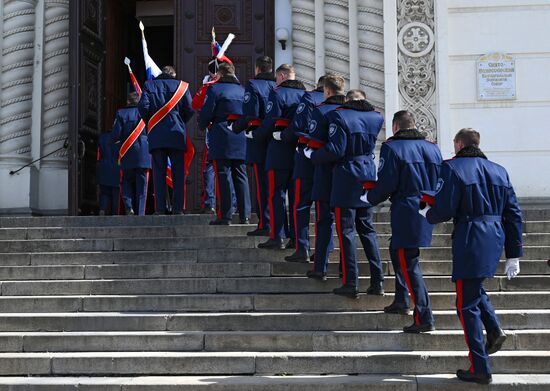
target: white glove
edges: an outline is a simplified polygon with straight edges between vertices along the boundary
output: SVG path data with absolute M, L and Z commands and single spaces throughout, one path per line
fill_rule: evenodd
M 363 194 L 360 198 L 361 201 L 366 203 L 370 203 L 368 201 L 368 189 L 366 192 L 365 190 Z
M 202 84 L 205 84 L 209 82 L 210 81 L 210 77 L 211 76 L 208 75 L 204 76 L 204 77 L 202 81 Z
M 510 280 L 518 275 L 520 271 L 519 258 L 512 258 L 506 260 L 505 268 L 504 272 L 507 276 L 509 280 Z
M 309 159 L 311 159 L 311 156 L 313 152 L 313 149 L 309 148 L 310 147 L 306 147 L 303 151 L 305 157 Z
M 246 137 L 250 139 L 253 139 L 253 131 L 246 131 L 245 134 Z
M 273 132 L 273 138 L 278 141 L 281 141 L 282 137 L 281 139 L 281 132 L 279 131 L 275 132 Z
M 419 209 L 418 213 L 424 217 L 425 219 L 428 212 L 431 208 L 431 206 L 430 205 L 426 205 L 423 209 Z

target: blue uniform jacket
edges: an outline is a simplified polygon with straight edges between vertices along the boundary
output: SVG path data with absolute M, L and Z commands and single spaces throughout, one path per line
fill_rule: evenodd
M 194 114 L 192 107 L 192 100 L 190 92 L 187 90 L 182 98 L 173 110 L 168 113 L 153 129 L 148 135 L 149 149 L 151 151 L 155 149 L 168 148 L 186 151 L 186 123 L 191 119 Z M 144 87 L 142 96 L 138 106 L 139 112 L 141 116 L 147 124 L 151 117 L 167 103 L 173 96 L 179 85 L 180 81 L 162 74 L 155 79 L 147 82 Z
M 253 79 L 248 82 L 245 88 L 245 92 L 242 111 L 243 115 L 233 126 L 233 130 L 238 133 L 244 131 L 248 128 L 248 122 L 253 119 L 258 119 L 263 120 L 265 117 L 265 113 L 269 95 L 276 86 L 275 80 L 272 74 L 268 73 L 260 73 Z M 252 139 L 246 139 L 246 161 L 251 164 L 255 163 L 264 164 L 266 157 L 267 143 Z
M 105 186 L 116 187 L 120 187 L 120 168 L 118 164 L 118 156 L 120 144 L 112 144 L 111 139 L 111 132 L 105 132 L 100 135 L 98 141 L 98 152 L 96 170 L 96 176 L 97 184 Z
M 368 192 L 368 201 L 374 205 L 381 203 L 389 197 L 391 203 L 391 226 L 392 230 L 391 245 L 392 249 L 427 247 L 431 245 L 432 235 L 432 226 L 418 213 L 421 195 L 422 191 L 435 191 L 442 161 L 441 153 L 436 145 L 426 140 L 422 134 L 415 129 L 410 130 L 400 130 L 395 136 L 390 138 L 381 147 L 377 186 Z
M 312 159 L 315 164 L 334 162 L 333 177 L 331 195 L 331 207 L 356 208 L 367 207 L 368 205 L 360 200 L 362 193 L 362 182 L 367 181 L 374 181 L 376 174 L 376 169 L 373 154 L 377 138 L 384 121 L 382 115 L 374 110 L 374 107 L 364 100 L 347 102 L 340 108 L 329 113 L 327 119 L 329 123 L 328 143 L 322 148 L 312 153 Z
M 453 256 L 453 265 L 452 276 L 453 280 L 471 278 L 489 278 L 494 276 L 504 246 L 507 258 L 518 258 L 522 256 L 522 216 L 514 190 L 505 169 L 499 165 L 488 160 L 479 149 L 469 147 L 460 151 L 455 158 L 443 163 L 434 206 L 428 211 L 427 218 L 430 223 L 434 224 L 446 221 L 452 218 L 454 222 L 454 231 L 452 236 Z
M 208 88 L 204 104 L 199 115 L 199 128 L 204 131 L 211 123 L 212 125 L 208 132 L 208 147 L 209 159 L 214 160 L 222 160 L 226 159 L 239 160 L 245 160 L 246 154 L 246 138 L 243 132 L 237 134 L 228 128 L 227 119 L 228 114 L 237 114 L 242 115 L 242 106 L 244 95 L 244 90 L 237 79 L 231 76 L 226 76 L 221 78 L 217 83 L 213 84 Z
M 278 118 L 284 118 L 290 120 L 294 117 L 296 110 L 305 91 L 305 87 L 302 82 L 294 80 L 287 80 L 282 83 L 270 93 L 266 110 L 266 116 L 259 128 L 253 132 L 254 140 L 268 143 L 265 166 L 266 170 L 284 170 L 282 169 L 292 170 L 294 162 L 295 145 L 275 140 L 271 137 L 275 127 L 275 120 Z
M 125 108 L 118 110 L 116 116 L 111 135 L 111 142 L 119 145 L 119 149 L 128 138 L 132 132 L 137 126 L 141 120 L 138 110 L 136 106 L 130 106 Z M 151 158 L 149 152 L 149 148 L 146 128 L 144 128 L 141 134 L 126 153 L 120 163 L 121 169 L 128 169 L 143 168 L 147 169 L 151 168 Z
M 329 119 L 327 118 L 328 114 L 342 105 L 345 99 L 344 95 L 337 95 L 329 98 L 313 111 L 311 123 L 312 124 L 308 130 L 311 137 L 327 144 L 328 140 Z M 312 163 L 314 167 L 313 179 L 312 198 L 313 201 L 319 201 L 330 202 L 331 196 L 333 163 L 318 163 L 317 157 L 312 156 Z
M 311 130 L 313 112 L 317 106 L 323 102 L 324 98 L 323 88 L 311 91 L 306 91 L 302 97 L 292 121 L 290 125 L 282 134 L 282 140 L 296 147 L 298 137 L 297 133 L 307 133 Z M 301 150 L 295 152 L 294 164 L 293 179 L 300 178 L 313 178 L 313 165 L 310 160 L 305 157 Z

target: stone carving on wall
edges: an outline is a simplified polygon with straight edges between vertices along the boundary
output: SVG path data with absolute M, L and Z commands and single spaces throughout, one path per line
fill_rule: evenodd
M 307 88 L 315 88 L 315 18 L 314 1 L 308 0 L 291 0 L 292 10 L 293 30 L 292 34 L 293 46 L 293 54 L 294 64 L 297 75 L 297 79 L 303 82 Z
M 436 105 L 436 78 L 434 0 L 397 0 L 398 61 L 399 81 L 399 88 L 402 107 L 413 112 L 416 116 L 418 128 L 431 140 L 436 141 L 437 130 Z
M 35 21 L 35 1 L 5 0 L 3 12 L 3 28 L 1 32 L 3 36 L 1 82 L 0 125 L 0 155 L 7 156 L 20 156 L 26 158 L 30 156 L 31 139 L 33 76 Z
M 69 91 L 69 0 L 46 0 L 45 5 L 44 60 L 43 111 L 42 152 L 46 154 L 61 147 L 68 136 Z M 67 151 L 63 149 L 44 161 L 55 160 L 67 156 Z

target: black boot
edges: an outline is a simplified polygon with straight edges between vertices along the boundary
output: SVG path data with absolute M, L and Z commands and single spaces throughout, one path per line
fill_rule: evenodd
M 333 293 L 336 295 L 344 296 L 350 298 L 357 299 L 359 294 L 357 287 L 348 285 L 341 286 L 343 287 L 333 289 Z
M 249 225 L 250 223 L 250 222 L 249 218 L 243 218 L 245 219 L 240 219 L 240 224 L 245 225 Z
M 283 239 L 268 239 L 268 240 L 262 243 L 258 244 L 258 248 L 263 249 L 269 249 L 284 250 L 285 248 L 285 244 Z
M 371 295 L 384 296 L 385 292 L 384 291 L 383 284 L 381 283 L 375 283 L 371 282 L 371 284 L 367 290 L 367 292 L 366 290 L 367 295 Z
M 309 270 L 306 274 L 307 277 L 313 279 L 320 281 L 327 281 L 327 277 L 326 273 L 323 273 Z
M 287 244 L 285 248 L 286 249 L 294 249 L 296 247 L 296 243 L 294 239 L 291 238 Z
M 218 226 L 228 226 L 232 223 L 228 220 L 224 219 L 219 219 L 211 221 L 210 221 L 209 225 Z
M 302 249 L 300 248 L 297 250 L 291 255 L 285 257 L 285 261 L 292 262 L 303 263 L 307 263 L 309 260 L 309 254 L 308 250 Z
M 384 312 L 388 314 L 393 314 L 408 315 L 409 313 L 409 308 L 394 302 L 388 306 L 384 307 Z
M 434 331 L 436 327 L 432 324 L 426 324 L 416 325 L 416 323 L 414 323 L 410 326 L 406 326 L 403 328 L 403 332 L 406 333 L 414 333 L 416 334 L 425 332 Z
M 501 348 L 506 339 L 506 336 L 503 330 L 499 328 L 487 331 L 487 341 L 485 346 L 486 352 L 489 355 L 498 352 Z
M 247 231 L 247 236 L 269 236 L 269 229 L 264 229 L 258 228 L 252 231 L 248 232 Z
M 456 374 L 458 378 L 459 379 L 463 381 L 470 382 L 474 382 L 480 384 L 489 384 L 492 382 L 492 378 L 491 374 L 479 373 L 473 373 L 467 370 L 463 370 L 459 369 Z

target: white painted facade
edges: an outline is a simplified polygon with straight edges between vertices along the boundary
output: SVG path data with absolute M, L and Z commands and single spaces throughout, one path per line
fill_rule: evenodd
M 462 127 L 475 127 L 482 134 L 482 148 L 490 158 L 507 168 L 519 196 L 525 198 L 550 198 L 550 129 L 548 118 L 550 107 L 550 0 L 275 0 L 275 29 L 286 28 L 291 36 L 284 51 L 276 41 L 275 64 L 294 63 L 300 78 L 311 88 L 318 77 L 328 71 L 345 76 L 349 87 L 365 89 L 372 103 L 388 116 L 399 109 L 407 108 L 416 112 L 421 121 L 421 128 L 439 144 L 445 158 L 452 157 L 452 136 Z M 68 0 L 0 0 L 0 103 L 0 213 L 43 214 L 66 213 L 68 201 L 67 153 L 63 150 L 13 176 L 8 173 L 62 146 L 68 134 Z M 517 96 L 515 100 L 479 101 L 477 91 L 476 62 L 482 56 L 494 52 L 509 54 L 515 59 Z

